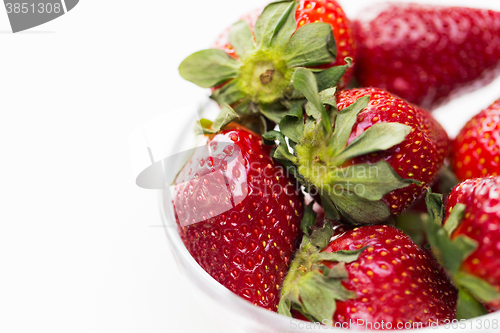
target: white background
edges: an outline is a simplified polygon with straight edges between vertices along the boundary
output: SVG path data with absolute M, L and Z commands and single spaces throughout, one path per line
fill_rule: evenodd
M 163 129 L 173 137 L 180 135 L 176 120 L 186 116 L 175 111 L 200 99 L 208 93 L 182 80 L 177 73 L 177 67 L 184 57 L 197 50 L 210 46 L 215 37 L 241 15 L 267 1 L 222 0 L 160 1 L 147 0 L 135 1 L 116 0 L 98 1 L 83 0 L 70 13 L 54 21 L 19 34 L 10 34 L 7 14 L 0 8 L 0 253 L 0 332 L 212 332 L 201 309 L 185 296 L 185 289 L 190 288 L 178 271 L 162 229 L 157 204 L 157 193 L 136 187 L 135 178 L 146 155 L 129 154 L 129 137 L 140 124 L 166 114 L 171 124 Z M 468 118 L 500 97 L 500 80 L 479 92 L 465 96 L 434 113 L 452 135 Z M 342 1 L 345 9 L 351 19 L 368 1 Z M 439 1 L 500 9 L 497 1 Z

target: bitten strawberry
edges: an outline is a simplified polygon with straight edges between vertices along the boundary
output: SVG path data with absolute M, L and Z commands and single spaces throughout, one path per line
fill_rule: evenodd
M 453 142 L 452 146 L 451 165 L 456 176 L 462 181 L 466 179 L 483 177 L 492 175 L 496 177 L 500 172 L 500 98 L 492 105 L 475 116 L 463 127 Z
M 437 258 L 441 261 L 459 289 L 458 315 L 462 320 L 488 313 L 474 298 L 494 309 L 500 310 L 500 246 L 500 182 L 500 177 L 489 177 L 466 180 L 454 188 L 449 196 L 445 206 L 443 206 L 441 196 L 436 194 L 428 194 L 427 199 L 429 212 L 433 219 L 426 223 L 427 237 Z M 444 219 L 444 226 L 440 226 Z
M 368 329 L 390 329 L 405 328 L 404 324 L 419 323 L 426 327 L 432 322 L 455 319 L 456 290 L 445 275 L 440 273 L 438 264 L 419 247 L 400 231 L 392 227 L 385 226 L 364 226 L 338 234 L 330 240 L 333 230 L 329 233 L 322 230 L 323 235 L 313 234 L 304 240 L 292 264 L 285 280 L 278 312 L 291 317 L 291 306 L 309 320 L 326 324 L 354 322 Z M 323 251 L 319 249 L 327 244 Z
M 182 77 L 204 88 L 216 88 L 211 97 L 221 105 L 226 103 L 232 106 L 240 116 L 263 115 L 275 122 L 279 122 L 286 113 L 290 103 L 303 96 L 293 88 L 291 81 L 295 69 L 302 67 L 315 67 L 320 74 L 319 84 L 328 87 L 332 77 L 338 77 L 338 69 L 329 68 L 338 63 L 345 64 L 344 73 L 352 64 L 352 59 L 346 62 L 343 58 L 355 56 L 355 49 L 349 22 L 337 2 L 332 0 L 324 1 L 294 1 L 275 1 L 266 7 L 256 21 L 252 22 L 253 14 L 236 23 L 229 32 L 227 43 L 219 41 L 216 48 L 197 52 L 185 59 L 178 69 Z M 348 73 L 345 80 L 352 74 Z
M 295 16 L 298 29 L 304 25 L 316 22 L 323 22 L 331 25 L 336 42 L 337 52 L 337 57 L 334 63 L 322 65 L 321 68 L 344 65 L 344 60 L 347 56 L 353 59 L 353 67 L 349 68 L 339 83 L 339 88 L 344 88 L 349 82 L 353 74 L 354 66 L 356 57 L 357 49 L 354 39 L 352 28 L 352 24 L 337 1 L 333 0 L 300 0 L 297 8 L 295 12 Z M 215 48 L 219 48 L 223 50 L 233 57 L 238 58 L 234 48 L 229 41 L 229 30 L 219 37 L 215 44 Z M 262 10 L 256 10 L 240 18 L 247 22 L 253 31 L 257 20 Z
M 314 75 L 305 69 L 296 69 L 293 82 L 297 89 L 303 92 L 309 101 L 305 106 L 305 116 L 300 104 L 294 106 L 280 124 L 280 132 L 274 131 L 265 134 L 266 139 L 277 139 L 281 144 L 274 156 L 294 166 L 298 177 L 309 192 L 319 191 L 321 202 L 329 218 L 357 225 L 381 223 L 399 214 L 421 196 L 437 177 L 448 149 L 448 137 L 444 130 L 430 114 L 382 90 L 373 88 L 346 90 L 336 94 L 334 87 L 318 94 Z M 294 154 L 289 153 L 289 148 L 293 148 Z
M 257 305 L 275 311 L 279 300 L 279 292 L 293 254 L 297 247 L 301 235 L 300 224 L 303 212 L 303 197 L 297 189 L 293 179 L 287 176 L 285 170 L 269 157 L 271 147 L 264 145 L 260 136 L 243 128 L 230 125 L 225 129 L 210 136 L 206 146 L 197 150 L 185 165 L 176 178 L 173 198 L 177 221 L 181 237 L 188 250 L 195 260 L 215 279 L 230 290 Z
M 443 7 L 430 5 L 394 3 L 364 11 L 368 15 L 373 12 L 377 15 L 371 15 L 369 20 L 360 20 L 355 22 L 355 32 L 359 50 L 356 74 L 361 85 L 382 88 L 426 109 L 432 110 L 452 98 L 489 83 L 500 73 L 500 13 L 491 10 L 454 7 Z

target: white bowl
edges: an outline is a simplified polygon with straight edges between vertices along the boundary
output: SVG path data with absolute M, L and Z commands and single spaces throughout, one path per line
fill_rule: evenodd
M 162 219 L 168 240 L 180 271 L 185 278 L 191 282 L 194 288 L 190 290 L 192 302 L 198 303 L 206 312 L 207 317 L 214 318 L 214 324 L 219 326 L 221 332 L 234 333 L 238 332 L 255 333 L 285 333 L 314 332 L 320 330 L 327 329 L 326 326 L 306 328 L 309 323 L 289 318 L 256 306 L 233 293 L 220 284 L 207 273 L 193 258 L 187 250 L 180 238 L 175 220 L 169 185 L 174 179 L 176 174 L 185 162 L 186 157 L 179 153 L 196 147 L 197 143 L 194 134 L 181 137 L 172 145 L 172 149 L 168 163 L 164 163 L 164 172 L 167 189 L 162 191 L 159 202 Z M 500 332 L 500 311 L 475 319 L 455 324 L 417 330 L 422 331 L 430 330 L 441 333 L 452 331 L 469 332 Z M 193 125 L 196 118 L 198 107 L 194 106 L 186 114 L 183 133 L 192 133 Z M 212 103 L 202 105 L 212 114 L 217 111 L 217 106 Z M 328 328 L 333 332 L 347 332 L 343 328 Z M 457 111 L 445 109 L 439 112 L 448 113 Z

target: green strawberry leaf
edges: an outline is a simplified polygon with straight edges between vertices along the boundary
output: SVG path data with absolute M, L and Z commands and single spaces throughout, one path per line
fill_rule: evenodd
M 264 48 L 271 48 L 274 40 L 280 30 L 285 24 L 293 9 L 296 5 L 296 1 L 278 1 L 268 4 L 259 17 L 254 27 L 255 38 L 258 45 Z M 293 30 L 288 37 L 289 38 L 293 32 Z
M 240 82 L 240 78 L 235 78 L 237 79 L 232 80 L 219 89 L 218 89 L 209 97 L 216 101 L 220 105 L 225 103 L 226 104 L 233 105 L 238 102 L 240 103 L 248 97 L 239 89 Z
M 426 204 L 428 212 L 430 216 L 431 222 L 441 227 L 444 217 L 444 211 L 443 198 L 442 194 L 432 193 L 430 189 L 428 189 L 425 199 Z
M 319 99 L 323 105 L 327 105 L 330 106 L 329 115 L 330 123 L 334 123 L 337 113 L 337 107 L 335 94 L 337 89 L 335 88 L 329 88 L 324 90 L 319 93 Z M 304 108 L 307 115 L 315 119 L 321 119 L 322 115 L 321 111 L 311 102 L 307 102 Z
M 301 223 L 301 229 L 305 235 L 310 235 L 311 233 L 311 229 L 315 224 L 317 215 L 316 213 L 313 209 L 314 201 L 313 201 L 308 205 L 307 205 L 304 211 Z
M 347 65 L 343 66 L 335 66 L 325 70 L 317 74 L 316 75 L 317 82 L 319 91 L 322 91 L 329 88 L 335 87 L 344 75 L 348 68 L 352 66 L 352 58 L 345 58 Z
M 484 303 L 487 303 L 500 300 L 500 294 L 495 287 L 490 284 L 482 279 L 462 271 L 457 274 L 455 278 L 458 285 L 466 289 L 479 300 Z
M 212 126 L 215 131 L 218 132 L 227 125 L 231 122 L 239 118 L 239 116 L 229 105 L 225 104 L 224 103 L 221 107 L 221 111 L 214 122 Z
M 349 278 L 348 272 L 345 266 L 346 262 L 339 262 L 339 263 L 335 265 L 330 269 L 323 265 L 321 270 L 323 271 L 325 276 L 329 278 L 340 279 L 344 280 Z
M 327 133 L 331 133 L 331 126 L 328 115 L 321 101 L 318 90 L 316 80 L 312 72 L 304 68 L 298 68 L 295 72 L 292 79 L 293 84 L 295 88 L 303 93 L 306 98 L 319 112 L 322 118 L 322 122 L 324 126 Z
M 450 267 L 448 271 L 454 272 L 456 275 L 463 261 L 473 253 L 477 249 L 478 245 L 477 241 L 474 240 L 464 235 L 460 235 L 452 240 L 453 248 L 453 252 L 446 253 L 445 256 L 450 258 L 448 259 L 444 257 L 445 267 Z
M 466 320 L 478 317 L 484 315 L 488 313 L 482 304 L 473 296 L 472 296 L 470 292 L 463 288 L 459 288 L 458 294 L 457 307 L 457 311 L 456 316 L 458 320 Z
M 424 227 L 427 239 L 436 257 L 448 272 L 454 276 L 458 274 L 461 264 L 477 247 L 477 242 L 463 235 L 458 236 L 452 241 L 449 237 L 447 232 L 442 226 L 431 220 L 424 220 Z M 430 213 L 432 218 L 433 213 Z
M 246 21 L 240 21 L 234 24 L 229 33 L 229 41 L 239 58 L 243 60 L 255 49 L 254 38 L 251 29 L 249 25 Z
M 341 164 L 355 157 L 379 151 L 383 151 L 403 142 L 408 134 L 411 133 L 411 127 L 400 123 L 376 123 L 366 130 L 353 141 L 340 153 L 336 156 L 337 164 Z
M 209 49 L 197 52 L 191 55 L 184 60 L 179 67 L 179 72 L 182 77 L 188 81 L 192 82 L 203 88 L 209 88 L 217 86 L 233 78 L 237 77 L 241 63 L 231 57 L 224 51 L 216 49 Z
M 360 249 L 353 251 L 343 250 L 335 252 L 321 252 L 311 255 L 312 262 L 320 262 L 324 261 L 344 263 L 351 263 L 358 260 L 359 256 L 367 247 L 364 247 Z
M 304 107 L 307 116 L 311 117 L 316 120 L 320 120 L 322 118 L 322 114 L 320 110 L 319 111 L 315 105 L 314 107 L 314 104 L 310 102 L 307 102 Z M 320 98 L 320 102 L 322 102 L 321 100 Z
M 333 233 L 332 226 L 328 222 L 324 228 L 314 231 L 310 238 L 305 235 L 292 263 L 283 284 L 282 293 L 277 312 L 286 315 L 290 312 L 290 306 L 301 313 L 307 318 L 313 321 L 331 320 L 336 308 L 336 300 L 343 301 L 357 297 L 357 294 L 346 289 L 341 282 L 349 276 L 344 264 L 358 260 L 360 254 L 364 249 L 353 251 L 340 251 L 336 253 L 319 252 L 328 245 Z M 330 269 L 323 264 L 324 261 L 333 261 L 338 263 Z
M 433 193 L 429 190 L 426 197 L 426 202 L 430 218 L 424 221 L 424 228 L 427 239 L 432 248 L 432 250 L 438 260 L 450 274 L 456 278 L 458 274 L 463 261 L 476 249 L 478 245 L 476 241 L 464 235 L 460 235 L 452 240 L 450 238 L 448 233 L 442 225 L 444 213 L 444 206 L 442 200 L 442 195 Z
M 284 53 L 284 59 L 287 63 L 288 67 L 311 67 L 334 62 L 336 58 L 336 44 L 331 25 L 326 23 L 317 22 L 305 25 L 296 31 L 291 38 L 286 46 Z
M 452 210 L 445 224 L 444 223 L 444 228 L 449 236 L 453 235 L 452 234 L 459 225 L 461 223 L 466 207 L 464 204 L 457 204 Z
M 289 42 L 294 33 L 297 29 L 297 25 L 295 17 L 295 14 L 298 3 L 297 1 L 292 1 L 287 10 L 283 16 L 281 21 L 279 21 L 277 28 L 277 32 L 274 37 L 272 41 L 272 47 L 279 52 L 285 49 L 286 46 Z
M 265 140 L 274 141 L 280 141 L 276 149 L 273 157 L 281 161 L 289 161 L 295 164 L 296 160 L 294 155 L 289 152 L 287 144 L 285 138 L 282 133 L 274 130 L 263 134 L 262 136 Z
M 372 201 L 376 201 L 380 200 L 387 194 L 397 189 L 403 188 L 415 183 L 415 181 L 410 179 L 402 179 L 388 163 L 384 161 L 380 161 L 374 164 L 359 164 L 336 169 L 332 178 L 331 177 L 332 184 L 338 184 L 348 191 L 354 193 L 360 197 Z
M 279 123 L 280 131 L 286 136 L 294 142 L 298 142 L 302 141 L 304 134 L 304 123 L 303 118 L 302 103 L 295 103 L 291 108 L 288 115 L 283 118 Z
M 286 300 L 285 299 L 282 303 L 281 300 L 278 305 L 278 309 L 277 311 L 278 313 L 288 317 L 292 318 L 292 315 L 290 309 L 291 305 L 290 301 Z
M 331 191 L 335 194 L 330 195 L 330 197 L 343 218 L 345 220 L 353 225 L 368 224 L 377 224 L 387 222 L 391 217 L 391 211 L 383 201 L 371 201 L 358 196 L 354 193 L 349 193 L 346 191 L 342 191 L 342 194 L 335 193 L 336 189 L 334 187 Z
M 312 271 L 298 281 L 298 287 L 303 311 L 307 313 L 320 322 L 324 319 L 331 320 L 336 309 L 336 299 L 343 298 L 341 294 L 337 293 L 336 289 L 342 290 L 341 280 L 330 280 L 333 282 L 326 282 L 324 276 L 320 272 Z
M 334 231 L 330 223 L 330 222 L 327 221 L 323 227 L 323 228 L 319 229 L 312 233 L 310 237 L 310 243 L 318 249 L 321 250 L 323 249 L 329 244 L 330 240 L 334 233 Z
M 201 133 L 206 134 L 214 134 L 219 132 L 227 125 L 234 120 L 239 119 L 239 116 L 229 105 L 225 104 L 221 106 L 221 111 L 218 115 L 216 119 L 213 123 L 210 120 L 202 119 L 199 121 Z
M 355 102 L 346 108 L 339 112 L 336 119 L 335 128 L 332 141 L 330 150 L 332 155 L 336 155 L 346 147 L 347 143 L 353 127 L 356 122 L 358 114 L 365 109 L 368 105 L 371 96 L 363 96 Z
M 337 101 L 335 96 L 337 89 L 336 87 L 331 87 L 333 88 L 328 88 L 321 91 L 319 94 L 321 102 L 325 105 L 329 105 L 337 110 Z
M 212 134 L 215 132 L 211 129 L 212 127 L 213 122 L 210 120 L 205 118 L 201 118 L 200 120 L 195 123 L 195 126 L 194 131 L 195 135 Z
M 284 106 L 280 103 L 275 103 L 271 104 L 261 104 L 260 107 L 261 107 L 260 112 L 267 118 L 274 122 L 279 124 L 284 117 L 288 114 L 289 114 L 289 110 Z
M 332 200 L 328 195 L 321 195 L 321 200 L 323 208 L 325 213 L 325 217 L 332 220 L 339 221 L 340 217 L 339 213 Z

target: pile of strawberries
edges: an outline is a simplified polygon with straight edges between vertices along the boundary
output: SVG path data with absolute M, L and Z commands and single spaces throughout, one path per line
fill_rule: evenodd
M 471 119 L 453 141 L 429 111 L 461 94 L 489 83 L 500 73 L 500 13 L 491 10 L 411 4 L 389 4 L 370 13 L 370 19 L 351 22 L 335 0 L 276 1 L 237 22 L 217 40 L 215 47 L 189 56 L 178 68 L 183 78 L 212 91 L 212 97 L 222 108 L 216 120 L 201 119 L 196 129 L 206 137 L 206 146 L 195 151 L 176 178 L 173 204 L 181 238 L 194 259 L 218 282 L 252 303 L 287 316 L 328 325 L 363 320 L 367 329 L 385 323 L 385 328 L 401 328 L 412 322 L 425 326 L 472 318 L 500 309 L 500 99 Z M 405 227 L 395 228 L 395 220 L 404 221 L 419 206 L 427 212 L 406 220 Z

